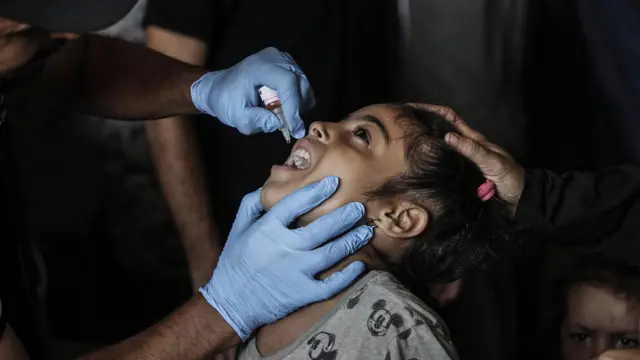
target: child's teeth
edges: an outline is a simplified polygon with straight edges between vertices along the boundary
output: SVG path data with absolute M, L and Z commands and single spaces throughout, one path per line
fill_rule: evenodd
M 307 150 L 303 149 L 297 149 L 291 154 L 290 158 L 286 161 L 285 165 L 295 167 L 298 169 L 307 169 L 310 164 L 310 155 Z

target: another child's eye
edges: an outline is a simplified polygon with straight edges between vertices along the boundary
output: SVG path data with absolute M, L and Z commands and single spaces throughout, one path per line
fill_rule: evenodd
M 369 132 L 365 129 L 358 127 L 353 130 L 353 135 L 359 137 L 363 140 L 368 144 L 370 143 L 370 136 Z
M 617 345 L 616 343 L 616 348 L 622 349 L 627 348 L 637 348 L 639 344 L 638 340 L 628 337 L 624 336 L 618 340 Z
M 569 335 L 569 337 L 574 341 L 578 343 L 584 343 L 588 341 L 589 341 L 589 335 L 588 335 L 584 333 L 574 333 Z

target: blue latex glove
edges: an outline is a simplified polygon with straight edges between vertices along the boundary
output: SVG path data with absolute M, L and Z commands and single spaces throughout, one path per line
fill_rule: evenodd
M 260 190 L 245 196 L 217 266 L 211 279 L 200 291 L 206 299 L 223 317 L 244 341 L 256 328 L 275 321 L 303 306 L 329 298 L 351 284 L 365 269 L 363 262 L 354 262 L 323 280 L 316 280 L 314 276 L 365 245 L 374 233 L 370 226 L 360 226 L 332 242 L 325 243 L 351 229 L 364 214 L 364 206 L 359 203 L 352 203 L 323 216 L 307 226 L 297 229 L 289 229 L 288 225 L 301 215 L 316 207 L 334 193 L 338 184 L 337 178 L 331 177 L 296 191 L 282 200 L 261 217 L 263 210 L 260 201 Z
M 263 85 L 277 91 L 282 107 L 284 115 L 287 120 L 291 134 L 296 138 L 302 138 L 305 134 L 305 126 L 300 116 L 300 112 L 308 111 L 316 104 L 310 84 L 306 76 L 290 55 L 270 47 L 248 57 L 234 66 L 225 70 L 207 73 L 194 83 L 191 88 L 191 97 L 196 108 L 202 112 L 215 117 L 225 124 L 235 128 L 244 134 L 252 134 L 260 132 L 273 132 L 279 128 L 279 120 L 271 111 L 264 109 L 257 89 Z

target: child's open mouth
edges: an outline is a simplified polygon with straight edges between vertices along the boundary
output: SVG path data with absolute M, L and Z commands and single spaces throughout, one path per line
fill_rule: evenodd
M 289 157 L 285 163 L 284 166 L 290 167 L 299 170 L 303 170 L 308 169 L 311 163 L 311 157 L 309 152 L 305 149 L 301 147 L 295 148 L 294 149 Z

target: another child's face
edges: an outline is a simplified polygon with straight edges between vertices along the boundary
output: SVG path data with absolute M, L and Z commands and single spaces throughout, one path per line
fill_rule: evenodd
M 640 304 L 610 291 L 605 288 L 600 288 L 585 284 L 574 287 L 570 290 L 567 300 L 567 314 L 563 322 L 561 332 L 561 341 L 564 360 L 589 360 L 598 356 L 608 349 L 638 348 L 639 342 Z
M 296 142 L 290 157 L 285 165 L 274 165 L 269 178 L 263 188 L 261 195 L 262 205 L 268 210 L 284 197 L 295 190 L 329 176 L 336 176 L 340 178 L 339 190 L 327 201 L 300 219 L 301 225 L 310 222 L 338 207 L 354 201 L 365 202 L 365 194 L 369 191 L 374 190 L 392 177 L 405 171 L 403 130 L 395 120 L 397 113 L 392 107 L 385 105 L 373 105 L 361 109 L 339 123 L 316 122 L 311 125 L 308 136 Z M 297 161 L 297 168 L 293 160 Z

